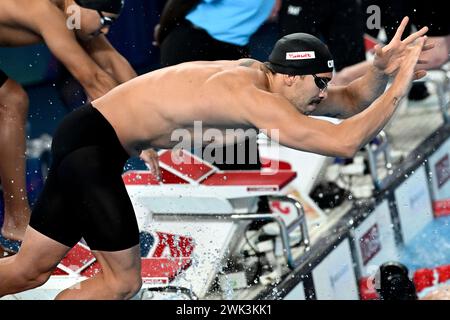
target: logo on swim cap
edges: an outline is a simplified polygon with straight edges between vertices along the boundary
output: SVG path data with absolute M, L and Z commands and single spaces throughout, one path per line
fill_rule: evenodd
M 286 60 L 294 60 L 311 59 L 315 59 L 315 52 L 313 51 L 307 51 L 305 52 L 290 52 L 286 53 Z
M 314 36 L 306 33 L 295 33 L 285 36 L 277 41 L 269 57 L 268 66 L 274 71 L 278 73 L 293 75 L 303 75 L 332 72 L 334 65 L 332 56 L 328 48 L 324 43 Z

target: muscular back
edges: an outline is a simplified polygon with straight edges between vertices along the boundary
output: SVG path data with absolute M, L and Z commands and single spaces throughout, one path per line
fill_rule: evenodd
M 248 119 L 248 107 L 252 98 L 251 94 L 252 90 L 265 90 L 267 79 L 261 68 L 261 63 L 254 60 L 245 59 L 236 61 L 191 62 L 158 70 L 144 75 L 130 81 L 116 88 L 103 97 L 93 102 L 94 106 L 111 122 L 123 144 L 136 152 L 151 146 L 165 148 L 173 146 L 174 142 L 170 142 L 170 136 L 173 130 L 181 128 L 191 131 L 195 120 L 202 120 L 203 129 L 214 128 L 223 130 L 229 128 L 248 128 L 252 126 Z

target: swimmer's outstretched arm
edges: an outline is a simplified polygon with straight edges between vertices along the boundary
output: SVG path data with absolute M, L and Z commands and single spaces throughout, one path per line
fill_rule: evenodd
M 375 50 L 375 57 L 372 65 L 365 75 L 355 80 L 346 86 L 330 86 L 328 90 L 328 98 L 319 105 L 313 115 L 323 115 L 334 116 L 340 118 L 348 118 L 362 111 L 366 108 L 385 91 L 389 79 L 395 76 L 407 52 L 406 48 L 414 42 L 418 38 L 426 34 L 429 28 L 425 27 L 409 36 L 403 40 L 401 38 L 409 20 L 406 16 L 402 21 L 390 43 L 384 47 L 378 45 Z M 427 62 L 419 59 L 415 72 L 414 79 L 419 79 L 427 73 L 423 70 L 419 70 L 420 65 Z M 431 44 L 423 46 L 422 52 L 430 49 L 434 46 Z
M 204 143 L 211 147 L 216 147 L 231 146 L 237 144 L 243 143 L 247 140 L 257 140 L 257 131 L 255 130 L 233 129 L 229 130 L 225 130 L 225 132 L 218 130 L 211 129 L 204 133 L 203 136 L 199 139 L 203 139 Z
M 92 100 L 102 96 L 113 88 L 118 84 L 115 80 L 98 66 L 93 59 L 89 56 L 78 42 L 73 31 L 69 30 L 66 25 L 66 18 L 63 13 L 48 1 L 29 1 L 27 8 L 27 15 L 28 19 L 20 22 L 26 27 L 42 37 L 48 47 L 55 57 L 63 63 L 74 77 L 78 80 Z
M 414 45 L 408 46 L 400 67 L 390 88 L 361 113 L 347 119 L 336 125 L 326 121 L 309 117 L 302 114 L 284 98 L 258 89 L 253 89 L 248 98 L 242 97 L 242 100 L 247 99 L 246 116 L 249 122 L 258 128 L 267 130 L 269 137 L 274 138 L 274 130 L 278 130 L 280 143 L 292 148 L 324 155 L 350 158 L 368 142 L 375 137 L 386 124 L 392 116 L 401 99 L 406 96 L 415 74 L 414 70 L 427 37 L 420 37 Z
M 83 47 L 93 60 L 106 72 L 119 83 L 123 83 L 137 76 L 135 71 L 130 64 L 111 44 L 108 40 L 105 35 L 102 34 L 89 41 L 82 43 Z

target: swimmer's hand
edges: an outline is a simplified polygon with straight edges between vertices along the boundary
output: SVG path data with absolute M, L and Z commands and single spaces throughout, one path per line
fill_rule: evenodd
M 161 181 L 161 174 L 159 164 L 159 157 L 157 152 L 153 149 L 146 149 L 148 150 L 143 150 L 140 155 L 140 157 L 147 165 L 147 166 L 155 177 L 160 181 Z
M 402 63 L 408 53 L 408 47 L 414 44 L 416 40 L 425 35 L 428 31 L 428 27 L 424 27 L 418 31 L 412 34 L 405 39 L 401 40 L 404 31 L 410 18 L 404 17 L 402 21 L 390 43 L 382 48 L 379 44 L 375 48 L 375 55 L 373 63 L 375 67 L 386 75 L 393 77 L 397 74 Z M 420 65 L 428 62 L 419 58 L 416 63 L 414 77 L 415 80 L 419 79 L 425 76 L 426 74 L 425 70 L 420 70 Z M 421 54 L 425 51 L 432 49 L 435 44 L 423 44 Z
M 414 71 L 417 64 L 422 51 L 428 37 L 424 36 L 418 38 L 412 44 L 407 46 L 404 51 L 405 53 L 402 59 L 402 61 L 397 71 L 396 70 L 396 75 L 391 87 L 389 90 L 394 92 L 395 96 L 400 98 L 406 96 L 409 91 L 411 85 L 413 80 L 417 78 L 418 72 L 420 77 L 420 71 Z

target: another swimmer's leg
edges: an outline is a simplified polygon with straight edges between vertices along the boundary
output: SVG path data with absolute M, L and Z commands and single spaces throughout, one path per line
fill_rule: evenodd
M 87 300 L 98 299 L 108 300 L 131 299 L 140 289 L 142 284 L 141 273 L 141 262 L 139 244 L 129 249 L 114 252 L 96 251 L 92 251 L 103 270 L 97 275 L 61 292 L 55 299 L 83 299 Z
M 25 174 L 25 128 L 29 103 L 27 94 L 18 83 L 10 79 L 0 88 L 0 178 L 3 190 L 5 210 L 4 223 L 0 233 L 6 238 L 16 240 L 22 240 L 30 218 L 30 210 L 27 197 Z
M 8 294 L 12 294 L 38 287 L 46 282 L 58 264 L 71 248 L 51 239 L 29 226 L 26 230 L 24 240 L 19 252 L 15 255 L 7 258 L 0 259 L 0 297 Z

